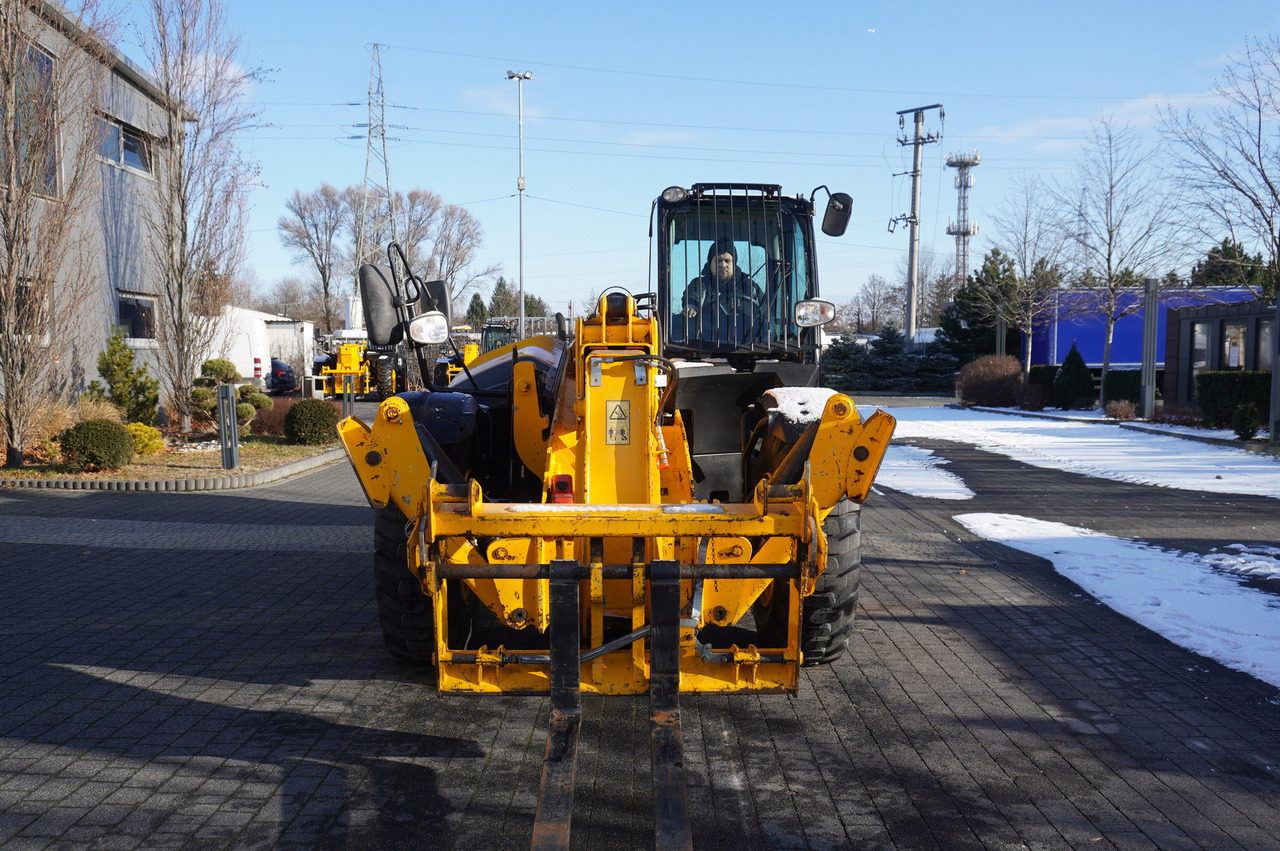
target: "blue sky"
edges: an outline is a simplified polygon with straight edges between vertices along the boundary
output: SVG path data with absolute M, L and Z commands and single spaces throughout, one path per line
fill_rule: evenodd
M 643 292 L 648 278 L 649 203 L 667 185 L 717 181 L 778 183 L 789 193 L 805 193 L 822 184 L 855 197 L 853 224 L 843 239 L 820 238 L 821 285 L 825 296 L 842 303 L 873 273 L 895 280 L 905 266 L 907 228 L 887 233 L 888 220 L 909 210 L 910 148 L 898 145 L 898 111 L 941 101 L 947 113 L 941 142 L 924 149 L 921 246 L 952 257 L 955 243 L 944 231 L 956 214 L 955 172 L 942 166 L 948 153 L 980 151 L 969 211 L 982 230 L 970 252 L 977 262 L 993 237 L 986 215 L 1021 171 L 1066 178 L 1094 117 L 1106 113 L 1151 130 L 1157 105 L 1207 93 L 1226 56 L 1242 47 L 1247 35 L 1280 31 L 1280 3 L 972 3 L 748 2 L 728 3 L 308 3 L 229 0 L 229 16 L 244 34 L 244 63 L 274 69 L 250 96 L 267 124 L 245 143 L 260 165 L 263 187 L 253 190 L 248 259 L 259 288 L 304 271 L 280 245 L 275 225 L 291 192 L 363 181 L 364 133 L 372 42 L 381 43 L 393 188 L 425 187 L 473 212 L 485 229 L 481 263 L 499 263 L 512 282 L 518 271 L 516 83 L 504 79 L 507 69 L 534 73 L 524 87 L 526 288 L 557 309 L 614 284 Z M 929 114 L 925 129 L 938 131 L 937 111 Z

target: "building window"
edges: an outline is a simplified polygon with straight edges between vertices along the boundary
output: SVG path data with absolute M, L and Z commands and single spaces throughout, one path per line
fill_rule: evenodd
M 142 132 L 131 126 L 115 120 L 102 118 L 99 122 L 100 143 L 99 154 L 108 161 L 150 174 L 151 164 L 148 141 Z
M 1191 325 L 1192 350 L 1191 355 L 1191 373 L 1189 385 L 1188 396 L 1192 401 L 1196 398 L 1197 382 L 1197 376 L 1208 367 L 1209 343 L 1209 323 L 1203 322 L 1196 322 Z
M 6 165 L 10 152 L 15 152 L 19 164 L 18 181 L 24 185 L 38 186 L 37 192 L 51 197 L 57 194 L 57 151 L 59 134 L 56 118 L 56 93 L 54 89 L 54 57 L 37 45 L 31 44 L 26 49 L 26 62 L 17 76 L 14 96 L 16 124 L 14 137 L 0 145 L 0 168 Z M 0 117 L 4 116 L 7 98 L 0 100 Z
M 153 316 L 154 310 L 154 300 L 147 297 L 120 294 L 119 299 L 118 324 L 124 331 L 126 337 L 137 339 L 155 339 L 155 329 Z
M 1258 343 L 1257 366 L 1258 371 L 1272 371 L 1274 366 L 1275 346 L 1275 319 L 1267 319 L 1259 322 L 1258 335 Z
M 1223 327 L 1223 341 L 1222 360 L 1220 368 L 1224 370 L 1241 370 L 1245 368 L 1246 325 L 1242 323 L 1225 323 Z

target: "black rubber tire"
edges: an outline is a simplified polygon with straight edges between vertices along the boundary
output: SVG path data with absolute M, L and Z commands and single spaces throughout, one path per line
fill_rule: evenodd
M 379 364 L 377 368 L 377 376 L 376 383 L 378 400 L 382 401 L 395 394 L 396 390 L 395 385 L 395 373 L 389 364 Z
M 826 569 L 817 579 L 814 595 L 804 598 L 801 643 L 805 666 L 828 664 L 843 655 L 854 627 L 854 618 L 860 590 L 861 549 L 860 532 L 860 505 L 843 498 L 832 510 L 822 525 L 829 546 Z
M 406 517 L 394 506 L 389 505 L 375 513 L 374 530 L 374 585 L 379 619 L 386 647 L 391 655 L 403 661 L 418 664 L 434 664 L 435 643 L 434 610 L 431 598 L 422 592 L 420 582 L 410 571 L 407 564 L 407 540 Z

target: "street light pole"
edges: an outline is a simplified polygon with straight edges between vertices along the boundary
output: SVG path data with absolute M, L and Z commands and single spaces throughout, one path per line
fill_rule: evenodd
M 519 294 L 518 317 L 519 339 L 524 339 L 526 334 L 524 286 L 523 206 L 523 200 L 526 183 L 523 170 L 523 106 L 522 87 L 523 81 L 534 79 L 530 71 L 516 72 L 508 70 L 505 78 L 516 80 L 518 92 L 518 127 L 519 149 L 519 175 L 517 184 L 519 199 L 519 260 L 518 279 Z

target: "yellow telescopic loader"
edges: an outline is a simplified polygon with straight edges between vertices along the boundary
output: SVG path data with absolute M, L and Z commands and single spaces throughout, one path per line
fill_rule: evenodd
M 819 326 L 834 316 L 832 304 L 818 297 L 812 198 L 784 196 L 776 185 L 701 184 L 666 189 L 653 204 L 651 230 L 658 270 L 653 293 L 605 292 L 589 317 L 482 355 L 447 384 L 383 400 L 371 424 L 348 417 L 338 429 L 376 517 L 374 579 L 385 644 L 399 658 L 435 665 L 441 692 L 550 694 L 552 707 L 533 847 L 567 846 L 581 694 L 650 694 L 657 846 L 689 847 L 690 835 L 682 765 L 679 693 L 795 693 L 801 665 L 828 663 L 843 653 L 852 627 L 860 569 L 859 513 L 891 438 L 895 420 L 880 410 L 863 420 L 850 397 L 819 388 Z M 449 327 L 447 286 L 391 271 L 395 264 L 360 269 L 367 328 L 374 344 L 393 344 L 407 336 L 412 351 L 445 341 Z M 821 229 L 830 236 L 843 235 L 851 207 L 849 195 L 830 194 Z

